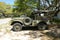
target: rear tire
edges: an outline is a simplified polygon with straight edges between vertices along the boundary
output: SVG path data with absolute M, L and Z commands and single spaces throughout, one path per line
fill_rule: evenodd
M 22 25 L 19 23 L 14 23 L 13 25 L 13 29 L 14 31 L 18 31 L 22 30 Z
M 47 24 L 41 23 L 38 24 L 38 28 L 39 30 L 43 30 L 47 29 Z

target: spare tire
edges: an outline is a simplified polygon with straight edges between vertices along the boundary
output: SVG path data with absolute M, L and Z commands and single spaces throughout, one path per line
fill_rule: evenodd
M 32 23 L 32 19 L 28 17 L 24 19 L 24 24 L 26 25 L 30 25 Z

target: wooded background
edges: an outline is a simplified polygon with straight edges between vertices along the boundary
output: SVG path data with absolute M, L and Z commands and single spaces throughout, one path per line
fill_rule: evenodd
M 54 6 L 55 8 L 60 2 L 60 0 L 15 0 L 14 3 L 14 5 L 7 4 L 3 2 L 0 2 L 0 14 L 2 15 L 3 13 L 3 16 L 9 16 L 10 15 L 19 16 L 23 14 L 27 14 L 29 16 L 34 9 L 45 10 L 54 10 Z

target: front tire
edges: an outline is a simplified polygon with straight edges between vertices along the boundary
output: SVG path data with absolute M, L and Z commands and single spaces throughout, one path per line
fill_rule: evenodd
M 13 29 L 14 31 L 18 31 L 22 30 L 22 25 L 19 23 L 14 23 L 13 25 Z

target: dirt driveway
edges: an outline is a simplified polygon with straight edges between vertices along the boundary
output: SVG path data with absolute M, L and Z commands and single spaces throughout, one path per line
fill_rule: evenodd
M 15 32 L 11 30 L 12 26 L 9 25 L 9 20 L 10 22 L 11 18 L 7 18 L 3 19 L 0 19 L 0 40 L 52 40 L 54 38 L 51 38 L 41 32 L 42 31 L 37 30 L 33 31 L 34 30 L 24 30 L 17 32 Z M 46 31 L 45 30 L 45 32 L 46 32 Z

